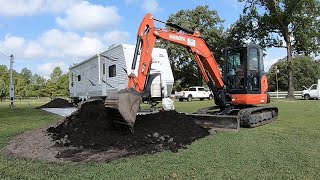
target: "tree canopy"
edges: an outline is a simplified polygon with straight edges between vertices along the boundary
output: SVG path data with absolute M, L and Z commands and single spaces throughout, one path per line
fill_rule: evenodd
M 54 83 L 58 82 L 59 79 L 62 75 L 62 69 L 61 71 L 60 67 L 55 67 L 52 72 L 50 76 L 50 80 L 54 82 Z
M 303 85 L 304 86 L 308 87 L 313 84 L 317 82 L 317 79 L 320 79 L 320 62 L 316 60 L 309 56 L 297 56 L 293 58 L 293 72 L 294 88 L 297 90 L 302 90 Z M 287 90 L 288 84 L 288 80 L 286 75 L 288 70 L 287 68 L 287 64 L 286 59 L 280 59 L 279 61 L 271 66 L 267 75 L 269 82 L 269 90 L 272 91 L 276 91 L 276 69 L 279 69 L 279 73 L 277 75 L 278 81 L 279 91 L 283 91 Z
M 28 68 L 23 68 L 20 73 L 13 71 L 13 76 L 15 88 L 15 95 L 19 97 L 37 97 L 60 96 L 68 96 L 69 92 L 68 87 L 69 83 L 68 74 L 63 74 L 60 68 L 56 66 L 53 70 L 51 74 L 51 78 L 47 80 L 43 77 L 37 74 L 32 74 L 31 70 L 27 69 Z M 9 94 L 9 72 L 8 68 L 4 65 L 0 65 L 0 100 L 2 101 L 5 96 L 6 98 Z
M 225 46 L 222 22 L 216 10 L 209 10 L 209 6 L 199 6 L 194 9 L 188 10 L 181 10 L 176 13 L 171 15 L 166 22 L 169 22 L 191 30 L 199 30 L 206 42 L 211 51 L 213 52 L 218 61 L 222 55 L 221 51 Z M 167 49 L 169 57 L 175 80 L 179 82 L 177 87 L 174 87 L 179 91 L 182 87 L 186 87 L 194 85 L 202 85 L 201 75 L 197 67 L 192 55 L 188 52 L 186 48 L 168 42 L 162 41 L 159 46 Z M 172 30 L 172 27 L 166 27 Z
M 287 65 L 288 93 L 287 97 L 291 98 L 294 97 L 293 62 L 292 60 L 293 54 L 302 54 L 309 55 L 313 53 L 317 54 L 320 49 L 320 20 L 319 16 L 320 12 L 320 2 L 316 0 L 244 0 L 238 0 L 245 3 L 243 11 L 243 15 L 241 15 L 239 19 L 231 28 L 235 28 L 231 31 L 239 35 L 236 38 L 248 41 L 258 43 L 263 47 L 283 47 L 287 49 Z

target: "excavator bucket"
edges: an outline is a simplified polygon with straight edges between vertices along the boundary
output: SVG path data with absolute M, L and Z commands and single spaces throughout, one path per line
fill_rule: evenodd
M 118 92 L 114 94 L 110 94 L 106 99 L 105 102 L 105 106 L 107 111 L 109 115 L 112 119 L 114 123 L 121 125 L 128 128 L 133 132 L 133 128 L 136 118 L 137 113 L 139 109 L 139 106 L 142 100 L 142 95 L 133 89 L 123 89 Z

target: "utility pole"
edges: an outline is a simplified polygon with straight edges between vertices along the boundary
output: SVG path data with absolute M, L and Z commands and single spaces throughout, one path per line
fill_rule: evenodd
M 276 85 L 277 91 L 276 96 L 278 100 L 278 79 L 277 75 L 279 72 L 279 70 L 276 65 L 276 73 L 275 71 L 276 75 Z
M 13 76 L 13 70 L 14 56 L 12 55 L 10 55 L 10 83 L 9 87 L 10 101 L 10 108 L 13 109 L 14 109 L 14 91 Z

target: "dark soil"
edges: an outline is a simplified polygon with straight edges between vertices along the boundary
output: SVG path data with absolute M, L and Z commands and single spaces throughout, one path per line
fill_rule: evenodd
M 116 158 L 132 155 L 144 154 L 149 153 L 153 153 L 165 150 L 170 150 L 176 153 L 180 148 L 184 148 L 189 144 L 198 139 L 207 136 L 209 133 L 184 114 L 173 111 L 163 111 L 155 114 L 141 115 L 138 116 L 134 127 L 134 135 L 129 131 L 121 131 L 111 120 L 106 111 L 102 101 L 92 101 L 92 102 L 82 104 L 78 111 L 69 116 L 61 123 L 55 127 L 51 127 L 47 129 L 57 147 L 76 147 L 76 149 L 69 149 L 61 152 L 55 157 L 64 158 L 74 161 L 82 161 L 83 159 L 84 150 L 88 150 L 101 153 L 104 152 L 110 152 L 109 155 L 112 158 L 104 158 L 104 161 L 109 161 Z
M 55 98 L 57 99 L 54 99 L 51 101 L 41 106 L 37 107 L 38 108 L 59 108 L 72 107 L 72 104 L 69 103 L 68 100 L 63 99 L 59 98 Z
M 57 125 L 51 125 L 38 129 L 31 130 L 18 135 L 12 139 L 8 145 L 2 149 L 0 153 L 13 156 L 55 162 L 108 162 L 119 158 L 133 155 L 148 154 L 168 150 L 175 152 L 196 140 L 204 137 L 209 134 L 206 130 L 196 124 L 185 115 L 174 111 L 161 112 L 156 114 L 142 115 L 137 116 L 133 134 L 128 130 L 124 131 L 113 123 L 107 113 L 102 101 L 91 101 L 91 102 L 80 105 L 79 110 L 62 120 Z

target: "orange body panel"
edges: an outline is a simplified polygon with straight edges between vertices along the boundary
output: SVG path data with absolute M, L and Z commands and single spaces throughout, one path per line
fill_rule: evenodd
M 264 74 L 261 79 L 261 92 L 262 94 L 266 94 L 268 91 L 268 81 L 266 76 Z
M 268 86 L 267 78 L 264 74 L 261 79 L 261 84 L 260 82 L 261 88 L 261 94 L 232 94 L 231 97 L 231 104 L 236 105 L 248 105 L 263 104 L 267 104 L 268 102 L 268 98 L 267 94 Z
M 234 105 L 248 105 L 263 104 L 267 104 L 268 102 L 267 98 L 267 94 L 232 94 L 231 96 L 232 100 L 231 104 Z

